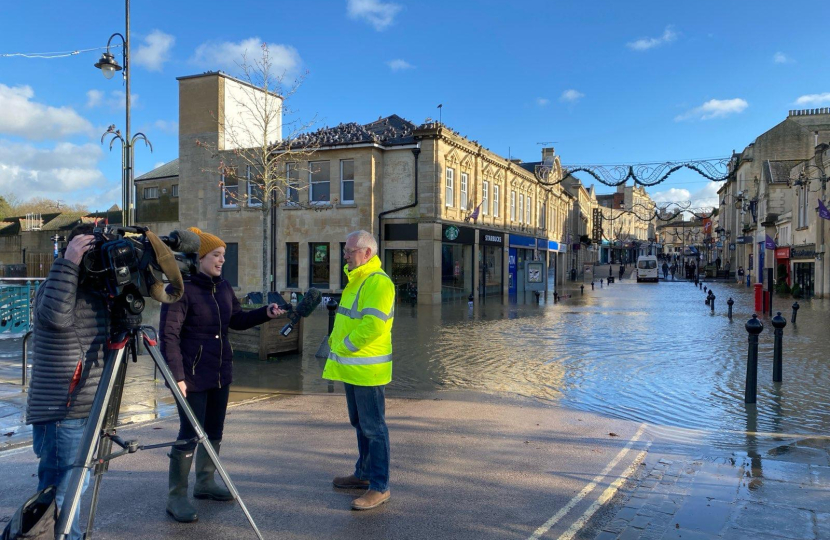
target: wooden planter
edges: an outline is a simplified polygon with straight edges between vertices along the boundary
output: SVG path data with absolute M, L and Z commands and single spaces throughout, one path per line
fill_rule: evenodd
M 229 330 L 229 338 L 234 351 L 234 355 L 240 354 L 248 356 L 256 356 L 262 361 L 273 355 L 288 353 L 302 353 L 302 318 L 288 337 L 284 337 L 279 333 L 283 326 L 287 323 L 289 319 L 283 318 L 273 319 L 263 324 L 244 331 Z

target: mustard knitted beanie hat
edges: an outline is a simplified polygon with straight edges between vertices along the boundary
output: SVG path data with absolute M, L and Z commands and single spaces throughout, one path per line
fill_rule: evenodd
M 215 235 L 203 232 L 199 229 L 195 227 L 190 227 L 188 230 L 199 236 L 200 240 L 200 246 L 198 254 L 200 259 L 217 248 L 222 247 L 227 248 L 225 242 Z

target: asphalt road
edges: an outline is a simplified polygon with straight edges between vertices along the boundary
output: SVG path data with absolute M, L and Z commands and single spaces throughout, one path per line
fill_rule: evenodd
M 639 475 L 648 437 L 637 423 L 566 409 L 535 401 L 483 394 L 443 392 L 420 399 L 389 399 L 386 406 L 392 446 L 391 501 L 378 509 L 362 512 L 351 511 L 349 502 L 361 493 L 332 488 L 331 477 L 352 473 L 356 450 L 355 436 L 347 417 L 345 398 L 340 394 L 291 396 L 240 405 L 229 410 L 221 458 L 265 538 L 296 539 L 327 538 L 441 538 L 466 539 L 499 538 L 592 538 L 613 513 L 614 504 L 602 506 L 598 502 L 614 501 L 615 490 L 627 477 Z M 117 459 L 103 479 L 94 538 L 192 538 L 196 539 L 255 538 L 237 504 L 195 500 L 199 522 L 179 525 L 166 515 L 167 460 L 164 450 L 149 450 Z M 36 488 L 36 461 L 30 447 L 0 453 L 3 488 L 0 492 L 0 519 L 7 518 Z M 149 444 L 175 439 L 177 420 L 167 419 L 119 430 L 121 435 Z

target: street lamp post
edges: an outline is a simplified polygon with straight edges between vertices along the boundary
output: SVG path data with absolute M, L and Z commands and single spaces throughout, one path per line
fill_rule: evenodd
M 122 224 L 126 226 L 134 225 L 135 211 L 133 198 L 134 182 L 134 163 L 133 150 L 134 144 L 138 139 L 142 139 L 152 152 L 152 145 L 143 133 L 138 133 L 131 137 L 131 77 L 129 61 L 130 39 L 130 0 L 125 0 L 125 35 L 118 33 L 112 34 L 108 40 L 106 50 L 94 66 L 102 71 L 105 78 L 111 79 L 116 71 L 123 71 L 126 99 L 126 129 L 124 135 L 112 124 L 102 137 L 102 144 L 105 137 L 109 134 L 113 135 L 109 145 L 111 150 L 115 140 L 118 139 L 122 145 Z M 114 37 L 122 38 L 123 67 L 118 64 L 114 56 L 109 50 Z

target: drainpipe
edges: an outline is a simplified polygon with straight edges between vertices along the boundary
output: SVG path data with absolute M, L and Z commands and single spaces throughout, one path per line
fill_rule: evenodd
M 407 205 L 378 213 L 378 222 L 379 226 L 378 233 L 378 256 L 382 258 L 383 254 L 382 248 L 383 234 L 383 228 L 382 219 L 388 214 L 407 209 L 412 208 L 418 205 L 418 158 L 421 151 L 420 148 L 420 143 L 418 143 L 418 147 L 411 149 L 415 159 L 414 164 L 414 202 Z M 382 259 L 380 264 L 383 264 Z

